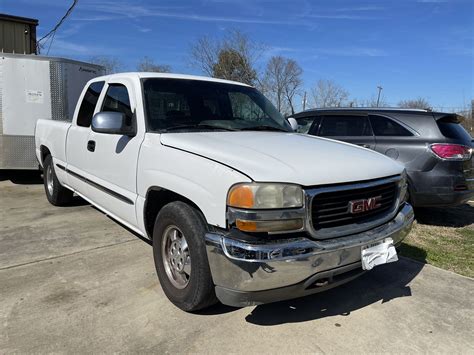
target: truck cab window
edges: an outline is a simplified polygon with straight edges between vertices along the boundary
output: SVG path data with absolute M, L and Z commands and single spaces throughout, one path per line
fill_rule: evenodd
M 99 96 L 101 92 L 105 82 L 103 81 L 99 81 L 91 84 L 88 88 L 85 94 L 78 113 L 77 120 L 77 126 L 88 127 L 92 124 L 91 123 L 93 114 L 98 101 Z
M 351 137 L 356 136 L 372 136 L 372 132 L 370 126 L 368 118 L 365 116 L 352 116 L 330 115 L 331 116 L 324 116 L 321 126 L 319 134 L 321 136 L 325 136 L 329 137 L 334 136 L 347 136 Z
M 228 96 L 230 101 L 232 110 L 233 118 L 253 121 L 257 121 L 265 118 L 269 118 L 267 114 L 257 104 L 253 99 L 244 93 L 240 92 L 229 92 Z
M 109 84 L 107 91 L 101 111 L 105 111 L 120 112 L 125 114 L 127 118 L 131 120 L 133 116 L 130 103 L 130 100 L 127 88 L 121 84 Z
M 233 131 L 259 129 L 289 130 L 289 124 L 265 97 L 254 88 L 233 84 L 191 80 L 172 80 L 164 78 L 148 78 L 143 80 L 144 98 L 147 122 L 147 129 L 151 131 L 158 131 L 179 130 L 183 131 L 196 130 L 226 130 Z
M 413 136 L 413 134 L 399 124 L 392 120 L 386 117 L 374 115 L 371 115 L 370 118 L 371 123 L 375 136 Z

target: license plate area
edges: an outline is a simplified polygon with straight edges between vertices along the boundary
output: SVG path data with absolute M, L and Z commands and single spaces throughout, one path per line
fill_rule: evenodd
M 397 253 L 395 248 L 394 243 L 392 238 L 385 238 L 385 239 L 362 246 L 361 251 L 361 256 L 362 268 L 365 270 L 370 270 L 376 266 L 397 261 L 398 259 Z

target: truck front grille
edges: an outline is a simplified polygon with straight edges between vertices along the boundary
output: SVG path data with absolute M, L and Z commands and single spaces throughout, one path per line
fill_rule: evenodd
M 335 189 L 335 191 L 323 192 L 315 195 L 312 199 L 311 205 L 312 205 L 311 215 L 313 228 L 317 232 L 324 229 L 334 228 L 356 224 L 360 224 L 383 217 L 392 212 L 397 199 L 398 191 L 398 183 L 395 181 L 385 183 L 368 187 L 349 189 Z M 356 201 L 365 200 L 376 197 L 378 207 L 374 209 L 368 209 L 358 213 L 351 213 L 350 208 L 350 201 Z

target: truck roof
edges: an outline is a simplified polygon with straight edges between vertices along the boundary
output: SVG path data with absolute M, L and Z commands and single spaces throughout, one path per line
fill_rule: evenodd
M 191 75 L 170 73 L 142 72 L 127 72 L 121 73 L 112 74 L 95 78 L 94 81 L 100 79 L 109 79 L 117 77 L 125 78 L 123 77 L 135 78 L 137 77 L 141 79 L 144 78 L 165 78 L 174 79 L 193 80 L 214 82 L 231 84 L 250 87 L 249 85 L 239 82 L 227 80 L 208 77 L 202 76 Z

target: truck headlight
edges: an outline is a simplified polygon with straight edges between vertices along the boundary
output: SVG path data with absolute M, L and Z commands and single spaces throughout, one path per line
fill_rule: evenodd
M 293 231 L 299 231 L 304 228 L 303 191 L 300 186 L 291 184 L 271 183 L 244 183 L 233 186 L 228 193 L 227 203 L 229 207 L 229 220 L 230 224 L 234 224 L 239 229 L 246 232 L 262 232 L 275 233 Z
M 303 192 L 301 187 L 297 185 L 274 183 L 245 183 L 233 186 L 229 192 L 227 202 L 230 207 L 249 209 L 271 209 L 292 208 L 303 207 Z

